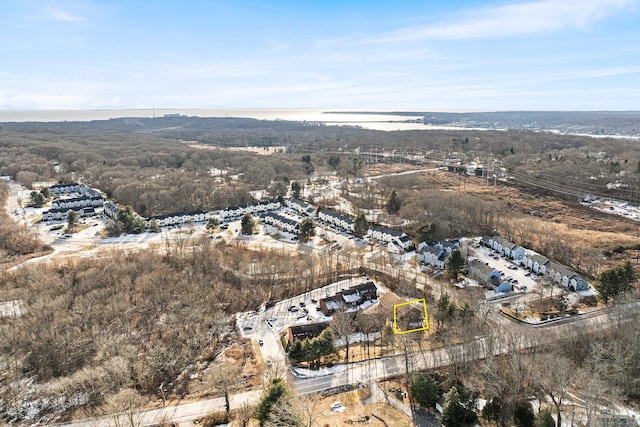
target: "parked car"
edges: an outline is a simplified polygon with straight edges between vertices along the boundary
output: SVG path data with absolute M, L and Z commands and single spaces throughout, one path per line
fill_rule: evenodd
M 258 342 L 260 347 L 262 347 L 264 343 L 262 339 L 261 338 Z
M 335 412 L 341 412 L 345 410 L 347 410 L 346 409 L 339 400 L 330 405 L 330 409 Z

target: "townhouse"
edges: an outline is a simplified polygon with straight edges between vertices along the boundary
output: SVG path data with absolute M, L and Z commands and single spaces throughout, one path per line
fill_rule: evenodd
M 272 225 L 286 232 L 294 234 L 298 234 L 299 230 L 300 222 L 298 221 L 273 212 L 269 212 L 264 214 L 260 217 L 261 221 L 266 224 Z
M 354 233 L 354 224 L 351 218 L 337 213 L 329 210 L 318 210 L 318 217 L 321 221 L 339 228 L 347 232 Z
M 297 199 L 292 198 L 284 199 L 284 204 L 291 209 L 304 216 L 311 216 L 315 209 L 313 205 L 304 201 Z
M 369 282 L 351 287 L 332 296 L 320 300 L 319 305 L 321 310 L 326 316 L 330 316 L 336 311 L 341 309 L 346 310 L 352 309 L 359 306 L 368 301 L 377 299 L 377 287 L 373 282 L 369 281 Z

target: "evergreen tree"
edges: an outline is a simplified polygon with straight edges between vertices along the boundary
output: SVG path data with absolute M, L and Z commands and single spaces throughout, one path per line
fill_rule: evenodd
M 251 235 L 255 233 L 256 229 L 256 223 L 250 213 L 247 213 L 242 217 L 241 222 L 241 233 L 244 235 Z
M 419 374 L 414 380 L 411 386 L 411 393 L 413 398 L 418 404 L 424 408 L 434 408 L 436 403 L 440 396 L 441 392 L 440 386 L 434 377 L 429 374 Z
M 633 283 L 638 279 L 632 264 L 628 261 L 623 265 L 614 267 L 602 271 L 597 277 L 594 286 L 599 293 L 601 298 L 606 304 L 610 300 L 614 299 L 618 296 L 624 294 L 632 289 Z
M 416 231 L 416 239 L 417 243 L 425 242 L 433 238 L 436 228 L 435 224 L 429 222 L 425 222 L 418 227 Z
M 451 254 L 447 259 L 446 266 L 447 270 L 453 275 L 456 282 L 460 273 L 464 268 L 466 263 L 464 258 L 459 250 L 454 250 Z
M 337 154 L 330 154 L 328 158 L 327 162 L 332 168 L 337 169 L 340 163 L 340 156 Z M 639 164 L 640 166 L 640 161 Z
M 140 233 L 144 231 L 146 227 L 146 222 L 135 212 L 131 206 L 125 206 L 119 210 L 117 217 L 117 221 L 122 224 L 123 229 L 126 233 L 130 233 L 136 234 Z
M 353 220 L 354 226 L 354 234 L 359 237 L 364 237 L 368 233 L 369 227 L 365 214 L 360 212 L 355 215 Z
M 299 241 L 304 243 L 310 240 L 316 234 L 315 227 L 315 222 L 310 218 L 306 218 L 301 221 L 299 229 L 300 229 L 299 234 Z
M 265 425 L 274 406 L 281 398 L 287 399 L 291 399 L 291 393 L 285 381 L 281 378 L 274 378 L 263 393 L 256 411 L 256 416 L 261 426 Z
M 74 232 L 76 227 L 77 226 L 79 222 L 79 218 L 78 214 L 74 211 L 70 209 L 67 213 L 67 227 L 69 232 Z
M 161 229 L 157 222 L 155 218 L 151 220 L 149 226 L 150 231 L 154 233 L 158 233 L 161 232 Z
M 303 340 L 296 340 L 291 345 L 288 350 L 288 354 L 291 359 L 295 361 L 299 361 L 303 360 L 304 356 L 302 341 Z
M 443 406 L 442 423 L 445 427 L 458 427 L 472 422 L 476 420 L 475 409 L 476 411 L 476 396 L 465 392 L 463 388 L 461 392 L 459 392 L 457 386 L 453 386 L 447 395 L 445 402 Z
M 216 218 L 215 217 L 209 219 L 206 225 L 206 229 L 208 230 L 212 230 L 217 228 L 220 225 L 220 221 Z
M 400 209 L 402 204 L 398 197 L 396 189 L 393 189 L 388 198 L 385 204 L 385 208 L 388 214 L 396 214 L 398 213 Z
M 291 184 L 292 197 L 299 200 L 301 192 L 302 188 L 301 184 L 296 181 L 293 181 Z
M 34 206 L 39 208 L 43 206 L 46 201 L 46 199 L 44 195 L 40 192 L 32 191 L 30 196 L 33 204 Z

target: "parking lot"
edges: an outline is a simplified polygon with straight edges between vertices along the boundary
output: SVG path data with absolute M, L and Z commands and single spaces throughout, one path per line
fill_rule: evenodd
M 284 364 L 285 360 L 283 349 L 279 341 L 281 333 L 285 332 L 290 325 L 313 323 L 332 320 L 320 311 L 319 304 L 320 299 L 334 295 L 338 292 L 368 281 L 366 277 L 358 277 L 337 282 L 276 303 L 270 307 L 265 307 L 263 311 L 240 313 L 237 317 L 237 323 L 242 335 L 263 343 L 259 346 L 266 364 L 280 363 Z
M 512 260 L 501 257 L 489 248 L 476 245 L 470 248 L 470 257 L 474 257 L 489 264 L 493 268 L 501 272 L 503 281 L 508 281 L 512 283 L 515 291 L 521 291 L 528 292 L 537 289 L 539 278 L 533 273 L 517 264 Z

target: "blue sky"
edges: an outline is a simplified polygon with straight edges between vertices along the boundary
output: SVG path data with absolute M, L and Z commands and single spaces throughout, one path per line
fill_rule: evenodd
M 316 0 L 222 1 L 116 0 L 0 0 L 0 109 L 199 108 L 308 108 L 410 110 L 640 110 L 640 0 L 440 1 Z

